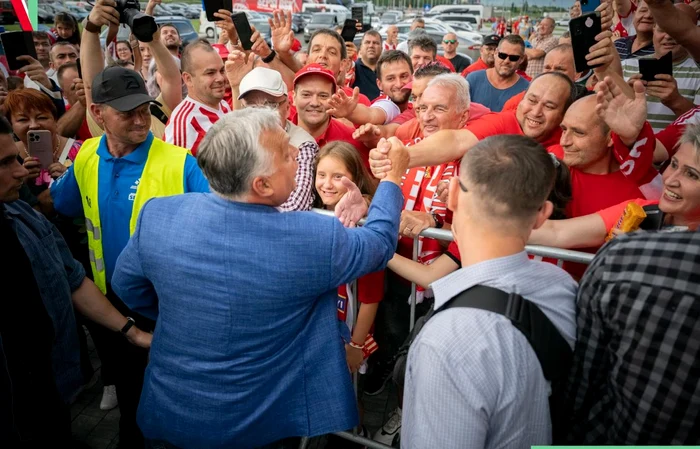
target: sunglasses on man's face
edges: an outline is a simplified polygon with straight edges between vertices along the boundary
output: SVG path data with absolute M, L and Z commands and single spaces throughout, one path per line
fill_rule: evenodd
M 498 57 L 502 60 L 508 59 L 508 60 L 512 62 L 516 62 L 522 57 L 519 55 L 510 55 L 502 52 L 498 52 Z
M 443 43 L 446 44 L 453 44 L 457 43 L 457 40 L 443 40 Z

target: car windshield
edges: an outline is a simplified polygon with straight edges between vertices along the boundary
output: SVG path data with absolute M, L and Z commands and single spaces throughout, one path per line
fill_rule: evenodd
M 315 14 L 312 18 L 311 23 L 316 24 L 332 24 L 334 20 L 335 16 L 336 15 L 330 14 Z

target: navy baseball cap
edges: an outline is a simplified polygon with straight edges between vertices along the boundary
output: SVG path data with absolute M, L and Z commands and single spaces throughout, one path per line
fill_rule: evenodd
M 483 41 L 483 45 L 496 45 L 500 42 L 501 38 L 499 35 L 495 34 L 487 36 L 486 36 Z
M 149 96 L 144 81 L 139 73 L 136 71 L 116 66 L 112 66 L 105 69 L 96 76 L 92 84 L 92 101 L 96 104 L 105 104 L 121 112 L 127 112 L 147 103 L 154 103 L 162 107 L 162 105 Z

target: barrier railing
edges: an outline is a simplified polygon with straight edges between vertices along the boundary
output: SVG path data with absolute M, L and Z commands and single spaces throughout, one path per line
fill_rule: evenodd
M 569 262 L 588 264 L 593 260 L 594 254 L 545 246 L 533 245 L 528 245 L 524 248 L 528 254 L 556 259 Z M 374 449 L 392 449 L 391 447 L 363 437 L 357 434 L 357 429 L 352 429 L 352 433 L 348 432 L 338 432 L 334 434 L 340 437 L 361 444 Z M 454 240 L 452 232 L 444 229 L 429 228 L 421 232 L 420 236 L 450 242 Z M 416 302 L 416 284 L 412 282 L 410 301 L 410 329 L 412 330 L 415 324 Z M 417 262 L 418 258 L 419 239 L 414 237 L 412 259 Z M 353 301 L 354 319 L 353 328 L 357 319 L 358 311 L 357 295 L 353 294 Z M 358 385 L 358 375 L 354 372 L 353 381 L 356 397 L 359 398 Z M 314 212 L 324 215 L 334 217 L 334 212 L 321 209 L 313 209 Z M 306 449 L 308 442 L 308 438 L 303 438 L 298 449 Z M 356 292 L 356 280 L 351 283 L 351 288 Z M 357 225 L 362 226 L 367 219 L 362 219 Z

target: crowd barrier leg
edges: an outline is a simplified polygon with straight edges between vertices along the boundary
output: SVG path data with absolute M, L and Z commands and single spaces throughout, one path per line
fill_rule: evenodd
M 410 309 L 410 325 L 409 330 L 412 331 L 415 323 L 416 305 L 416 299 L 417 287 L 415 283 L 411 284 Z M 418 258 L 419 238 L 414 238 L 413 243 L 413 255 L 412 260 L 417 262 Z
M 358 293 L 357 286 L 357 280 L 353 280 L 350 285 L 350 289 L 352 293 L 353 308 L 354 312 L 352 329 L 354 329 L 356 325 L 359 313 L 359 305 L 357 293 Z M 356 400 L 359 404 L 358 378 L 358 372 L 354 372 L 352 376 L 353 380 L 353 385 L 355 393 Z M 358 428 L 356 427 L 352 429 L 352 435 L 357 436 L 358 434 Z
M 298 449 L 306 449 L 308 445 L 309 441 L 309 437 L 302 437 L 300 443 L 298 447 Z

